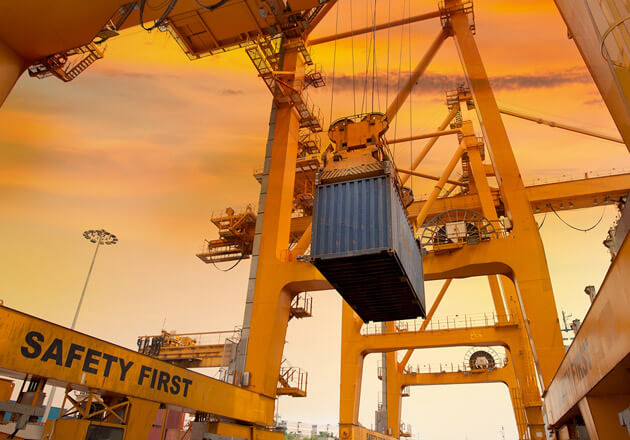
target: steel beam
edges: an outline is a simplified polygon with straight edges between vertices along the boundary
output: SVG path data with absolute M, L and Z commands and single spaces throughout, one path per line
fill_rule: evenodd
M 623 94 L 612 70 L 602 55 L 599 35 L 593 23 L 585 1 L 565 0 L 554 0 L 568 28 L 570 36 L 574 41 L 622 137 L 630 152 L 630 109 L 628 105 L 628 98 Z
M 626 239 L 608 271 L 600 288 L 575 338 L 544 396 L 547 415 L 550 424 L 558 425 L 579 405 L 581 401 L 592 393 L 601 396 L 616 394 L 630 393 L 630 382 L 628 370 L 630 366 L 630 329 L 628 322 L 630 311 L 630 238 Z M 599 387 L 598 392 L 592 392 Z
M 334 35 L 330 35 L 309 40 L 308 45 L 312 46 L 347 38 L 385 29 L 399 26 L 413 23 L 439 17 L 441 12 L 437 11 L 434 11 L 432 12 L 426 13 L 415 16 L 373 26 L 369 26 L 350 31 L 338 33 Z
M 0 333 L 5 336 L 0 339 L 0 374 L 15 378 L 23 378 L 28 374 L 49 378 L 48 384 L 63 387 L 70 385 L 76 389 L 93 389 L 180 407 L 192 412 L 200 411 L 246 422 L 270 426 L 273 422 L 274 399 L 217 380 L 127 349 L 5 307 L 0 307 Z

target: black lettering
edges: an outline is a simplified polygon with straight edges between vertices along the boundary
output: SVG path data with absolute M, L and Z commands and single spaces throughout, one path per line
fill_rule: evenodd
M 71 367 L 72 365 L 73 360 L 80 360 L 81 356 L 77 354 L 77 352 L 81 353 L 85 351 L 85 347 L 72 343 L 71 343 L 65 364 L 65 367 Z
M 57 365 L 62 366 L 63 364 L 62 358 L 63 344 L 61 339 L 55 338 L 48 348 L 44 354 L 41 359 L 42 362 L 46 362 L 50 359 L 54 359 Z
M 157 374 L 158 370 L 153 370 L 153 372 L 150 385 L 151 388 L 155 388 L 155 384 L 157 376 Z
M 101 357 L 102 352 L 88 348 L 86 356 L 84 362 L 83 366 L 82 371 L 87 372 L 93 374 L 97 374 L 97 369 L 91 367 L 92 364 L 98 365 L 99 361 L 98 357 Z
M 126 376 L 129 370 L 134 363 L 132 362 L 134 361 L 129 361 L 126 365 L 123 358 L 119 358 L 120 365 L 121 369 L 121 373 L 120 380 L 123 381 L 126 379 Z
M 104 377 L 109 377 L 109 375 L 112 363 L 117 362 L 118 358 L 115 356 L 110 355 L 104 352 L 102 356 L 106 361 L 104 372 Z
M 140 373 L 138 381 L 138 385 L 142 385 L 144 379 L 149 377 L 149 372 L 153 369 L 150 367 L 148 367 L 144 365 L 142 365 L 140 371 Z
M 26 334 L 25 340 L 26 344 L 32 348 L 31 352 L 28 347 L 24 346 L 21 347 L 21 352 L 24 357 L 32 359 L 37 358 L 41 354 L 42 348 L 39 342 L 44 342 L 44 336 L 38 332 L 32 331 Z
M 192 384 L 192 380 L 186 379 L 185 378 L 181 380 L 184 384 L 184 388 L 183 397 L 187 397 L 188 390 L 188 386 Z
M 178 375 L 174 375 L 172 378 L 170 390 L 171 394 L 175 395 L 179 394 L 180 390 L 180 385 L 181 379 Z
M 157 388 L 159 392 L 163 387 L 165 392 L 168 392 L 168 384 L 170 380 L 170 375 L 168 372 L 160 371 L 159 376 Z

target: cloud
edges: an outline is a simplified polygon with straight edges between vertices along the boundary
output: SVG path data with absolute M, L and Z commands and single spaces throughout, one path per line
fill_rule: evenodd
M 529 73 L 491 77 L 490 81 L 495 91 L 529 89 L 547 89 L 574 84 L 589 84 L 591 80 L 585 68 L 578 67 L 556 71 L 540 73 Z M 447 90 L 454 89 L 457 85 L 465 82 L 464 75 L 429 73 L 424 74 L 416 84 L 414 91 L 418 93 L 441 93 Z M 389 85 L 390 92 L 399 89 L 409 78 L 409 72 L 399 74 L 390 71 L 389 75 L 380 73 L 374 80 L 382 90 Z M 335 88 L 342 91 L 353 91 L 353 76 L 343 74 L 334 78 Z M 354 82 L 357 91 L 362 91 L 365 84 L 365 76 L 356 76 Z M 368 88 L 372 83 L 372 78 L 368 74 Z M 332 85 L 332 78 L 328 78 L 328 83 Z
M 220 92 L 220 94 L 225 95 L 240 95 L 244 93 L 244 90 L 240 89 L 231 89 L 227 88 L 229 89 L 222 89 Z

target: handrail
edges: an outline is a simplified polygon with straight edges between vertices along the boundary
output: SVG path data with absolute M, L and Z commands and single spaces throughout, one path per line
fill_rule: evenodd
M 361 330 L 361 334 L 365 336 L 426 331 L 434 331 L 481 327 L 492 327 L 499 323 L 511 323 L 511 319 L 510 315 L 500 315 L 493 312 L 491 313 L 463 314 L 464 315 L 450 315 L 442 317 L 433 317 L 427 326 L 425 330 L 422 330 L 424 319 L 420 318 L 414 320 L 396 321 L 392 329 L 383 329 L 381 323 L 374 323 L 364 324 Z

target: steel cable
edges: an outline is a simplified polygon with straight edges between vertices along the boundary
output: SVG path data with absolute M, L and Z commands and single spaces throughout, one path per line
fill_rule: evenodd
M 332 125 L 333 117 L 333 108 L 334 96 L 335 76 L 336 64 L 337 42 L 338 27 L 339 9 L 339 1 L 337 1 L 336 8 L 335 36 L 334 44 L 333 67 L 333 75 L 331 89 L 331 93 L 330 116 L 330 121 L 329 125 Z
M 204 9 L 211 11 L 212 11 L 221 6 L 227 2 L 227 0 L 221 0 L 211 5 L 204 5 L 199 1 L 201 0 L 195 0 L 198 5 Z
M 570 224 L 563 219 L 559 215 L 551 205 L 547 205 L 556 216 L 567 226 L 575 230 L 582 232 L 587 232 L 592 230 L 599 225 L 603 218 L 606 208 L 605 206 L 603 210 L 600 217 L 598 221 L 592 226 L 588 228 L 584 229 L 576 227 Z
M 243 259 L 241 256 L 231 267 L 230 267 L 226 269 L 222 269 L 218 267 L 214 261 L 212 261 L 213 266 L 217 269 L 223 272 L 227 272 L 230 271 L 236 267 Z
M 387 53 L 386 76 L 386 90 L 385 105 L 389 105 L 388 97 L 389 85 L 389 79 L 390 57 L 390 44 L 391 26 L 388 26 L 387 47 Z M 391 0 L 388 0 L 388 23 L 391 23 Z
M 544 214 L 544 216 L 541 223 L 540 224 L 538 228 L 540 230 L 544 224 L 548 213 L 547 210 Z
M 140 0 L 139 7 L 139 13 L 140 25 L 145 31 L 150 31 L 162 25 L 167 18 L 177 4 L 178 0 L 171 0 L 167 7 L 165 9 L 161 17 L 157 20 L 155 20 L 153 25 L 147 28 L 144 24 L 144 11 L 147 4 L 147 0 Z
M 351 38 L 351 42 L 352 64 L 352 74 L 353 96 L 353 114 L 356 114 L 356 86 L 355 65 L 354 42 L 354 38 L 353 15 L 353 3 L 354 2 L 350 1 L 350 16 Z

